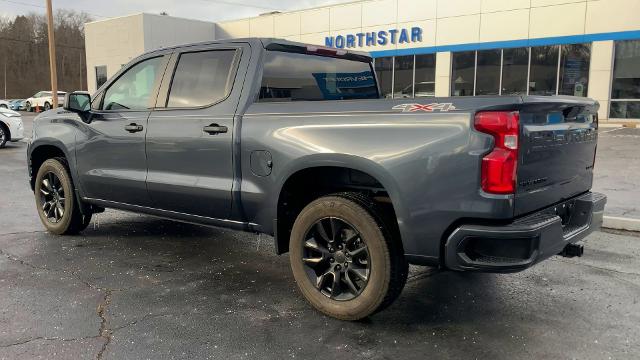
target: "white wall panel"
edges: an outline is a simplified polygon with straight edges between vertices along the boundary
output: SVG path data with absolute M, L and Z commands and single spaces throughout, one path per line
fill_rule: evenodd
M 418 21 L 432 19 L 436 19 L 437 4 L 437 0 L 398 0 L 398 22 Z
M 585 2 L 588 0 L 531 0 L 531 6 L 534 7 L 542 7 L 547 6 L 564 4 L 571 3 Z M 509 1 L 511 0 L 506 0 Z
M 354 3 L 356 4 L 343 5 L 332 7 L 330 9 L 330 25 L 331 31 L 353 28 L 362 27 L 362 3 Z
M 529 9 L 516 10 L 499 12 L 487 13 L 481 15 L 480 34 L 480 42 L 502 41 L 517 39 L 527 39 L 529 31 Z
M 530 6 L 530 0 L 482 0 L 481 7 L 482 14 L 483 13 L 511 10 L 520 9 L 528 9 Z
M 326 31 L 327 33 L 330 29 L 330 8 L 321 8 L 317 9 L 308 10 L 300 12 L 301 20 L 301 34 L 305 34 L 322 32 Z
M 301 30 L 301 25 L 300 27 L 301 19 L 299 11 L 293 13 L 287 13 L 280 15 L 274 16 L 274 35 L 277 37 L 283 37 L 289 35 L 299 35 Z
M 324 46 L 325 44 L 325 37 L 328 36 L 328 33 L 321 32 L 321 33 L 302 34 L 299 41 L 304 43 L 320 45 Z
M 250 22 L 247 18 L 246 20 L 241 20 L 229 22 L 218 23 L 216 26 L 216 35 L 218 39 L 241 38 L 250 36 Z
M 439 18 L 437 21 L 437 32 L 436 41 L 437 45 L 461 44 L 466 43 L 474 43 L 479 41 L 479 35 L 480 15 L 472 15 L 468 16 L 463 16 L 447 18 Z
M 397 0 L 376 0 L 362 3 L 362 27 L 373 26 L 381 24 L 397 23 L 397 6 L 398 8 Z
M 274 37 L 274 16 L 261 16 L 254 18 L 250 19 L 250 37 Z
M 437 5 L 437 17 L 440 18 L 476 14 L 479 14 L 481 10 L 481 0 L 438 0 Z
M 575 3 L 562 5 L 533 8 L 531 9 L 529 38 L 537 38 L 584 34 L 585 25 L 586 1 L 579 3 Z
M 586 33 L 592 33 L 612 32 L 619 31 L 640 30 L 640 0 L 601 0 L 599 1 L 590 1 L 587 5 L 587 16 Z

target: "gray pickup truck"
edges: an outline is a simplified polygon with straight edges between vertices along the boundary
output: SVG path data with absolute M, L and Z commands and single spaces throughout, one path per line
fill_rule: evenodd
M 597 137 L 597 103 L 587 98 L 522 96 L 382 99 L 370 56 L 363 54 L 271 39 L 240 39 L 179 46 L 146 53 L 130 62 L 92 96 L 82 92 L 68 93 L 64 108 L 48 111 L 37 117 L 28 153 L 30 181 L 43 225 L 54 234 L 71 234 L 84 230 L 93 215 L 111 207 L 202 225 L 217 226 L 273 235 L 277 254 L 289 252 L 292 271 L 302 295 L 319 311 L 339 319 L 358 320 L 389 306 L 405 287 L 409 263 L 459 271 L 518 272 L 554 255 L 580 256 L 584 248 L 577 243 L 601 225 L 606 196 L 591 192 Z

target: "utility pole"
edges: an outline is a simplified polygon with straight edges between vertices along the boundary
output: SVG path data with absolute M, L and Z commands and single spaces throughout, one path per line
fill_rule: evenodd
M 53 107 L 55 110 L 58 106 L 57 76 L 57 70 L 55 48 L 54 32 L 54 28 L 52 6 L 52 0 L 46 0 L 47 10 L 48 34 L 49 55 L 50 61 L 51 85 Z

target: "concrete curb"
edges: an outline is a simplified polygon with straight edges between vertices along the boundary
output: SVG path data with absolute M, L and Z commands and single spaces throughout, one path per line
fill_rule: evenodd
M 606 228 L 618 230 L 623 230 L 640 232 L 640 219 L 636 219 L 620 217 L 608 216 L 603 216 L 603 227 Z

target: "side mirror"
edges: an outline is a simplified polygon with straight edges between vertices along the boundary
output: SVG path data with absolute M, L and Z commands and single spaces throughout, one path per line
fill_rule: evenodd
M 91 97 L 89 93 L 83 92 L 72 92 L 65 95 L 64 105 L 64 109 L 68 111 L 79 113 L 85 113 L 89 111 L 91 106 Z

